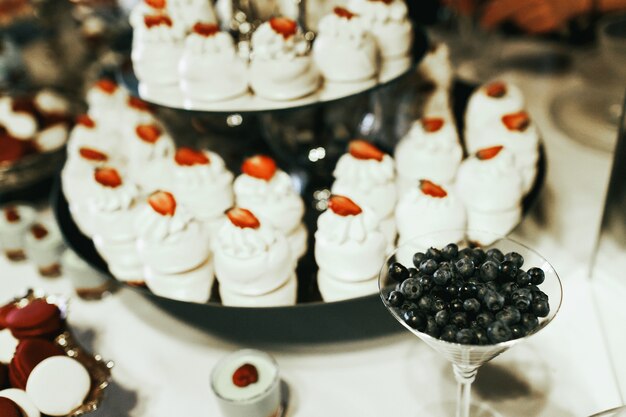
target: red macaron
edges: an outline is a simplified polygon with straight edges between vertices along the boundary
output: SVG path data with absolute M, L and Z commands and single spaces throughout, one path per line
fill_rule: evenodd
M 9 373 L 8 375 L 9 371 L 8 365 L 4 364 L 5 363 L 0 363 L 0 391 L 5 389 L 10 388 Z
M 61 312 L 56 305 L 47 303 L 45 300 L 35 300 L 21 308 L 16 308 L 8 312 L 6 316 L 6 327 L 10 329 L 14 337 L 18 339 L 37 338 L 54 338 L 60 333 L 62 326 Z
M 18 344 L 14 357 L 9 365 L 9 379 L 12 387 L 21 389 L 25 389 L 28 378 L 35 367 L 44 360 L 53 356 L 64 356 L 65 352 L 60 347 L 49 341 L 44 339 L 25 339 Z
M 16 308 L 16 307 L 12 302 L 1 307 L 0 308 L 0 330 L 7 328 L 7 316 L 10 312 Z
M 0 416 L 5 417 L 23 417 L 22 409 L 13 401 L 7 398 L 0 397 Z

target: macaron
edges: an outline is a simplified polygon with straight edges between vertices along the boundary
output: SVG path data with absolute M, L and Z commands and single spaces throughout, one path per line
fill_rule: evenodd
M 12 387 L 23 389 L 25 388 L 29 377 L 34 368 L 45 359 L 55 356 L 65 356 L 65 352 L 60 347 L 49 341 L 44 339 L 27 339 L 20 342 L 16 349 L 15 354 L 9 366 L 9 379 Z
M 19 342 L 12 334 L 8 329 L 3 329 L 5 330 L 0 330 L 0 362 L 9 363 L 12 359 L 14 355 L 17 346 Z
M 0 330 L 7 328 L 7 324 L 6 319 L 8 313 L 16 308 L 15 304 L 11 303 L 10 303 L 0 307 Z
M 6 324 L 16 338 L 21 339 L 43 337 L 49 338 L 54 337 L 61 331 L 62 323 L 60 311 L 56 305 L 47 303 L 45 300 L 40 300 L 33 301 L 21 308 L 14 309 L 8 312 L 6 318 Z
M 12 389 L 0 390 L 0 398 L 6 398 L 12 400 L 19 408 L 21 412 L 20 417 L 40 417 L 41 413 L 28 396 L 24 390 L 18 389 Z
M 0 363 L 0 390 L 4 390 L 5 389 L 10 388 L 9 373 L 8 375 L 9 370 L 8 365 L 4 364 L 5 363 Z
M 69 414 L 78 407 L 82 405 L 89 392 L 91 385 L 89 373 L 81 363 L 74 359 L 66 356 L 57 356 L 46 359 L 37 365 L 28 378 L 26 389 L 27 394 L 34 404 L 42 413 L 52 416 L 64 416 Z
M 0 397 L 0 416 L 5 417 L 24 417 L 20 407 L 12 400 L 4 397 Z

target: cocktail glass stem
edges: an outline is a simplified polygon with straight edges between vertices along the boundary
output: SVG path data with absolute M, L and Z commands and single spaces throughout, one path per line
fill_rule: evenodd
M 478 371 L 478 367 L 472 366 L 465 366 L 453 364 L 454 375 L 458 385 L 457 390 L 457 400 L 456 417 L 470 417 L 471 391 L 471 386 L 475 379 Z

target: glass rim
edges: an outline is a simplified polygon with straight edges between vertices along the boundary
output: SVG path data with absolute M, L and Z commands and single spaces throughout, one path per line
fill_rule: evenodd
M 562 305 L 563 295 L 563 287 L 562 282 L 554 266 L 535 250 L 516 240 L 501 234 L 485 231 L 479 231 L 464 229 L 446 229 L 420 235 L 415 235 L 403 244 L 396 247 L 392 253 L 387 256 L 378 276 L 378 283 L 379 295 L 383 304 L 396 320 L 406 328 L 413 333 L 418 333 L 420 338 L 431 340 L 436 343 L 442 343 L 451 346 L 457 346 L 464 349 L 504 348 L 508 348 L 518 342 L 526 339 L 538 333 L 555 319 Z M 461 232 L 462 230 L 466 239 L 468 232 L 474 232 L 478 233 L 489 234 L 497 238 L 494 242 L 504 240 L 519 246 L 534 254 L 544 261 L 552 271 L 557 281 L 560 295 L 556 308 L 553 312 L 552 317 L 544 321 L 534 330 L 523 337 L 493 344 L 482 345 L 474 344 L 464 344 L 456 342 L 451 342 L 436 338 L 424 332 L 418 331 L 408 326 L 392 309 L 387 303 L 383 294 L 383 288 L 381 288 L 381 278 L 386 272 L 389 260 L 396 256 L 400 248 L 405 247 L 420 238 L 451 232 Z M 486 246 L 494 245 L 492 244 Z

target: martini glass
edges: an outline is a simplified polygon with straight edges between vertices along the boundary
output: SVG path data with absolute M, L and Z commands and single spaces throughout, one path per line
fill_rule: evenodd
M 430 404 L 417 415 L 421 417 L 467 417 L 471 416 L 475 417 L 500 416 L 485 405 L 471 402 L 471 385 L 475 380 L 479 367 L 545 327 L 553 320 L 560 308 L 562 299 L 562 286 L 557 273 L 547 260 L 531 249 L 506 237 L 494 236 L 494 243 L 481 247 L 486 251 L 492 248 L 500 249 L 503 253 L 516 252 L 524 257 L 524 269 L 537 266 L 545 272 L 545 282 L 538 287 L 549 296 L 550 312 L 547 317 L 539 319 L 539 326 L 525 337 L 495 344 L 485 345 L 467 345 L 443 341 L 411 328 L 404 322 L 398 309 L 388 304 L 388 294 L 397 286 L 388 273 L 389 266 L 395 262 L 402 262 L 397 255 L 408 247 L 413 252 L 425 252 L 432 246 L 442 249 L 441 242 L 451 235 L 451 231 L 442 231 L 413 238 L 390 256 L 384 264 L 379 276 L 379 291 L 384 304 L 395 318 L 410 331 L 452 363 L 455 378 L 458 384 L 456 402 L 447 402 Z M 460 250 L 466 247 L 481 246 L 464 238 L 458 244 Z M 404 264 L 407 268 L 413 266 Z

